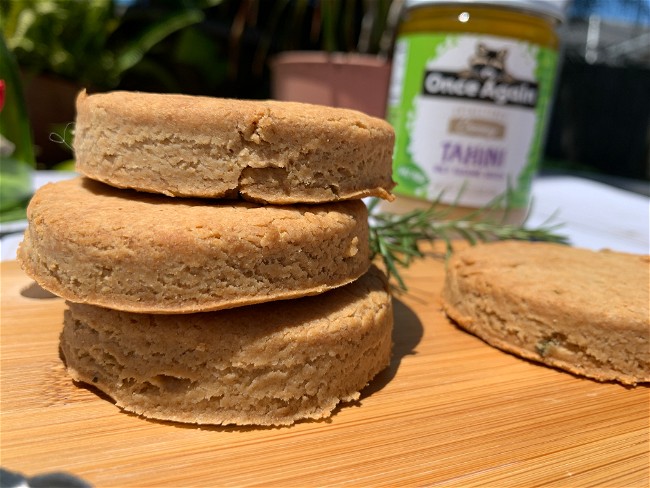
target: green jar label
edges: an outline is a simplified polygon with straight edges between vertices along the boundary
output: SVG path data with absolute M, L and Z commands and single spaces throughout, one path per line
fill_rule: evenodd
M 556 69 L 557 54 L 554 50 L 526 42 L 492 36 L 459 34 L 418 34 L 402 35 L 396 43 L 388 108 L 388 119 L 396 130 L 394 165 L 395 193 L 407 196 L 473 207 L 482 207 L 509 190 L 508 205 L 515 209 L 528 206 L 531 181 L 536 171 L 543 146 L 543 139 Z

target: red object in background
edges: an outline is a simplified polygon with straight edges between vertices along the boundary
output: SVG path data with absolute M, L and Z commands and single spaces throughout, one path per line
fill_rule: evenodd
M 0 79 L 0 111 L 1 111 L 4 105 L 5 99 L 5 87 L 6 89 L 5 81 Z

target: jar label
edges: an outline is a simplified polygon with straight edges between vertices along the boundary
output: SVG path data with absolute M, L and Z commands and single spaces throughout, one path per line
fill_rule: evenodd
M 550 106 L 557 59 L 557 51 L 527 42 L 487 35 L 447 34 L 418 34 L 402 35 L 396 43 L 388 105 L 388 119 L 395 128 L 394 178 L 398 185 L 394 190 L 397 194 L 471 207 L 481 207 L 507 193 L 508 207 L 525 208 L 528 204 L 531 182 L 541 154 L 548 110 Z

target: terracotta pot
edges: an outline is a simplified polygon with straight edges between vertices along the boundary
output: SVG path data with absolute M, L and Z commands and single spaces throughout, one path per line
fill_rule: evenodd
M 273 98 L 279 100 L 305 102 L 338 107 L 350 108 L 362 111 L 370 115 L 383 118 L 385 116 L 390 74 L 390 61 L 374 56 L 349 53 L 328 53 L 316 51 L 289 51 L 277 55 L 271 62 L 271 93 Z

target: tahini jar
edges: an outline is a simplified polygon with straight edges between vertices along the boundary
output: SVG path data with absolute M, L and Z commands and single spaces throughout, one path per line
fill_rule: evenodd
M 406 0 L 404 14 L 396 39 L 387 115 L 396 132 L 394 171 L 396 201 L 388 205 L 385 210 L 400 212 L 429 205 L 435 200 L 444 205 L 454 205 L 453 217 L 482 208 L 500 198 L 504 203 L 499 218 L 505 213 L 507 222 L 519 223 L 524 220 L 530 200 L 530 188 L 543 148 L 545 128 L 553 96 L 559 43 L 556 27 L 564 20 L 563 0 L 446 0 Z

